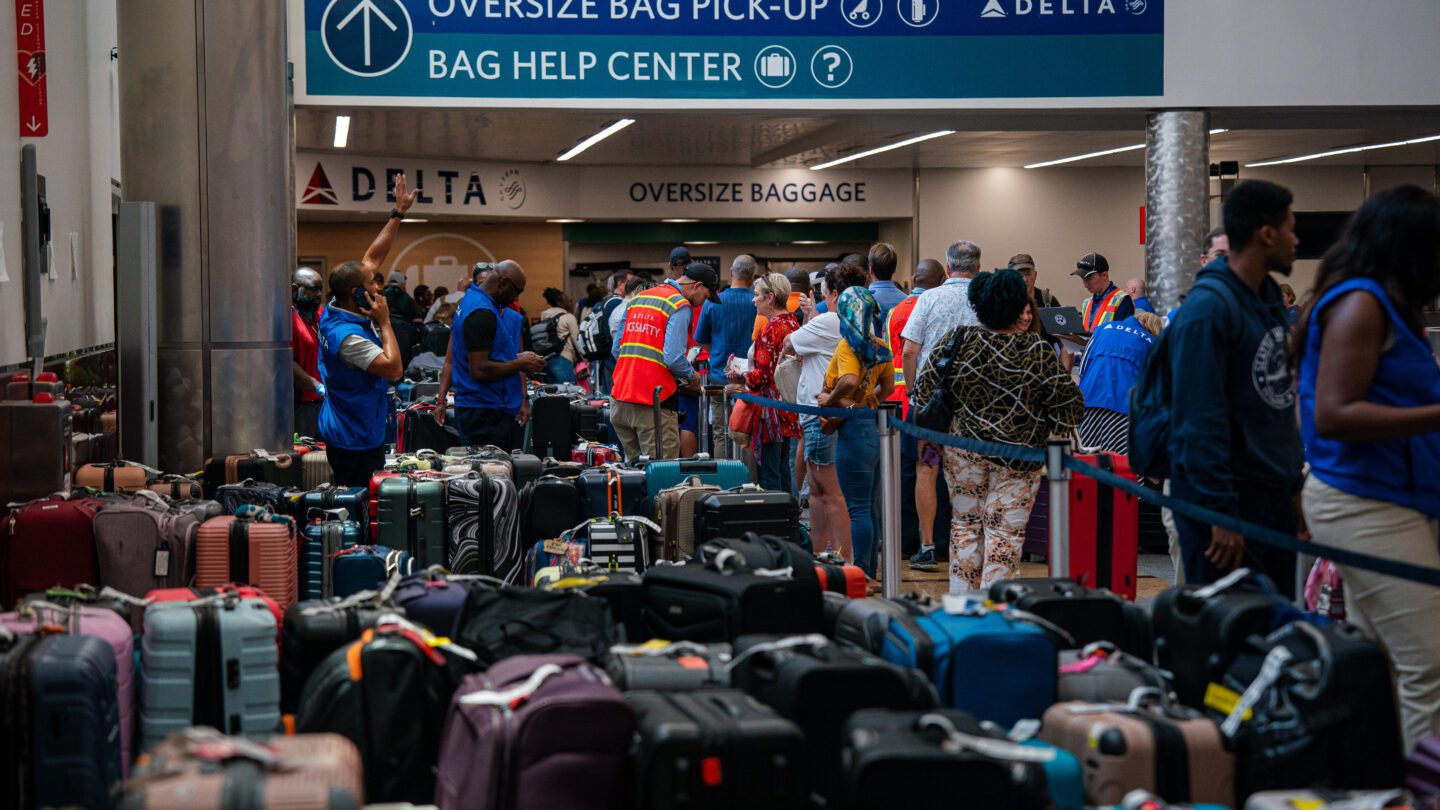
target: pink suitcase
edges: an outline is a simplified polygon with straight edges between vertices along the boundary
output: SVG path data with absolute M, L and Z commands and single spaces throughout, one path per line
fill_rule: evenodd
M 41 602 L 32 602 L 26 608 L 26 613 L 7 612 L 0 615 L 0 625 L 17 634 L 30 634 L 41 628 L 54 628 L 69 634 L 97 637 L 109 644 L 114 651 L 116 662 L 117 703 L 119 708 L 122 771 L 127 777 L 135 752 L 132 748 L 136 721 L 133 635 L 129 623 L 118 614 L 106 608 L 76 605 L 68 608 Z

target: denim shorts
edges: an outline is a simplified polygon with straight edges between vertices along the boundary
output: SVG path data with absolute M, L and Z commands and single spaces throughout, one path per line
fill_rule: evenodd
M 815 464 L 821 466 L 831 466 L 835 464 L 835 454 L 837 439 L 835 434 L 827 435 L 823 433 L 818 416 L 801 416 L 804 440 L 804 457 L 807 463 Z

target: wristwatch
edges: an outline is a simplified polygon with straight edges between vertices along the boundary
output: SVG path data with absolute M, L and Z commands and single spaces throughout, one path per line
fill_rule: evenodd
M 403 219 L 404 215 L 396 208 L 392 208 L 389 217 L 395 219 Z

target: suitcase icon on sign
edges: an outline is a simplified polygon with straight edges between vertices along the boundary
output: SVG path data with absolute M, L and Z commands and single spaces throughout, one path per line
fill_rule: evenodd
M 790 76 L 792 69 L 790 57 L 779 53 L 771 53 L 764 56 L 761 61 L 760 73 L 762 77 L 782 79 Z

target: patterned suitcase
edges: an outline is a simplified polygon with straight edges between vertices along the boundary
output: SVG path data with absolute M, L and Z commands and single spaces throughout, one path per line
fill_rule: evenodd
M 387 547 L 407 551 L 419 567 L 448 564 L 448 536 L 446 530 L 445 499 L 446 483 L 438 480 L 416 480 L 410 477 L 399 477 L 381 481 L 379 487 L 379 542 Z
M 12 605 L 23 595 L 57 586 L 67 587 L 100 581 L 93 523 L 101 502 L 87 498 L 66 499 L 63 495 L 53 495 L 16 508 L 0 520 L 0 604 Z
M 281 723 L 276 620 L 263 599 L 242 599 L 227 595 L 186 602 L 153 603 L 145 612 L 141 652 L 140 734 L 142 748 L 150 749 L 172 732 L 194 725 L 207 725 L 231 734 L 267 734 L 277 731 Z
M 196 542 L 195 585 L 201 588 L 214 588 L 228 583 L 249 584 L 262 589 L 276 601 L 282 610 L 298 600 L 297 552 L 293 523 L 287 519 L 280 522 L 254 521 L 226 515 L 207 520 L 199 529 Z
M 447 568 L 457 574 L 480 574 L 492 576 L 508 584 L 519 582 L 522 566 L 518 521 L 519 515 L 518 494 L 510 478 L 473 472 L 466 477 L 447 482 L 446 517 L 449 527 Z

